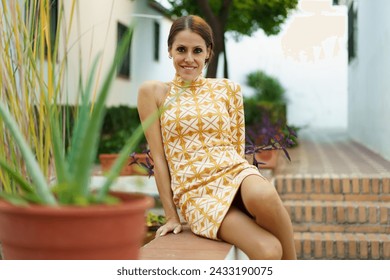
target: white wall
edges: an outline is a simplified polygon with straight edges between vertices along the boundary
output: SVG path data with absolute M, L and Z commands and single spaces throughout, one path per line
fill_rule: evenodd
M 348 124 L 350 135 L 357 141 L 361 143 L 390 160 L 390 78 L 390 59 L 389 55 L 390 41 L 390 1 L 386 0 L 360 0 L 356 3 L 358 8 L 357 25 L 357 57 L 350 63 L 349 72 L 349 101 Z
M 133 1 L 125 0 L 108 1 L 104 0 L 83 0 L 78 2 L 76 15 L 68 45 L 69 59 L 68 67 L 70 71 L 66 82 L 68 86 L 68 93 L 67 98 L 70 103 L 75 103 L 79 75 L 80 61 L 84 80 L 89 72 L 93 61 L 99 53 L 102 58 L 97 74 L 101 83 L 110 66 L 117 46 L 117 22 L 134 27 L 134 31 L 131 52 L 131 79 L 116 77 L 111 89 L 110 95 L 107 101 L 107 106 L 124 105 L 136 106 L 137 92 L 140 83 L 151 78 L 169 80 L 173 77 L 168 71 L 161 70 L 169 68 L 171 63 L 168 58 L 164 40 L 167 36 L 171 22 L 147 4 L 148 1 L 140 0 Z M 157 19 L 161 24 L 160 61 L 156 63 L 153 59 L 153 23 Z M 69 1 L 65 1 L 66 9 L 70 13 Z M 143 17 L 144 13 L 153 17 Z
M 279 35 L 267 37 L 263 32 L 259 31 L 252 38 L 244 37 L 240 42 L 229 41 L 228 47 L 230 78 L 242 83 L 244 94 L 250 95 L 252 90 L 245 86 L 245 77 L 250 72 L 260 69 L 278 78 L 287 91 L 288 105 L 288 119 L 290 124 L 315 128 L 347 128 L 347 56 L 346 43 L 347 27 L 346 8 L 342 6 L 332 6 L 332 0 L 300 0 L 297 10 L 293 12 Z
M 135 18 L 136 27 L 135 28 L 133 50 L 132 48 L 133 67 L 132 71 L 133 75 L 132 84 L 130 90 L 131 99 L 129 99 L 131 105 L 136 105 L 136 99 L 138 88 L 143 81 L 150 80 L 171 81 L 174 76 L 174 69 L 172 65 L 172 61 L 168 58 L 167 39 L 172 22 L 172 21 L 162 16 L 157 11 L 150 8 L 147 4 L 148 1 L 136 1 L 135 10 L 137 14 L 149 14 L 160 17 L 160 19 L 140 18 Z M 158 62 L 154 61 L 154 31 L 153 26 L 155 21 L 160 22 L 160 56 Z

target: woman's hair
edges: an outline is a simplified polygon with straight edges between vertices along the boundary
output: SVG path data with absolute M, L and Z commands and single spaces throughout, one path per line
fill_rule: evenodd
M 184 16 L 179 18 L 174 21 L 171 27 L 167 42 L 168 44 L 168 50 L 171 50 L 175 37 L 179 32 L 187 29 L 201 36 L 204 40 L 206 44 L 207 48 L 210 48 L 210 57 L 205 61 L 207 64 L 212 57 L 214 53 L 213 52 L 214 43 L 213 38 L 213 33 L 211 28 L 204 19 L 198 16 L 194 15 Z

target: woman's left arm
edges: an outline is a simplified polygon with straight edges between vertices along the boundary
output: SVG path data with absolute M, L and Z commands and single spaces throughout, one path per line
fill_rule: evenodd
M 229 112 L 231 127 L 232 142 L 236 149 L 238 153 L 241 157 L 245 158 L 245 122 L 243 101 L 243 97 L 240 85 L 236 83 L 230 82 L 230 90 L 228 90 L 229 108 L 228 110 Z

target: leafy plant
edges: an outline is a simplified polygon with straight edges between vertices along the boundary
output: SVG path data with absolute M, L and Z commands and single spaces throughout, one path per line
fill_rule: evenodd
M 107 108 L 106 115 L 104 119 L 102 131 L 99 143 L 99 149 L 98 153 L 103 154 L 118 153 L 125 143 L 128 138 L 130 137 L 140 124 L 140 122 L 137 108 L 121 105 L 122 106 L 111 107 Z M 147 144 L 145 137 L 142 137 L 138 146 L 136 147 L 135 152 L 141 152 L 146 149 Z
M 166 220 L 165 216 L 156 214 L 152 212 L 148 212 L 146 219 L 146 225 L 150 228 L 154 228 L 156 229 L 162 225 L 166 222 Z
M 254 96 L 252 98 L 257 101 L 262 102 L 285 103 L 285 90 L 281 84 L 278 79 L 265 73 L 264 71 L 258 70 L 259 71 L 252 72 L 247 75 L 247 82 L 248 86 L 254 88 L 255 92 Z
M 257 161 L 256 156 L 255 158 L 256 153 L 261 153 L 262 151 L 277 150 L 282 150 L 289 161 L 291 159 L 287 149 L 294 146 L 296 142 L 297 135 L 296 130 L 286 125 L 285 125 L 283 121 L 279 120 L 275 123 L 272 122 L 268 114 L 263 114 L 261 121 L 261 123 L 257 123 L 253 125 L 246 128 L 246 138 L 245 155 L 251 155 L 253 159 L 253 164 L 258 167 L 263 163 Z
M 130 155 L 131 158 L 130 165 L 132 165 L 136 164 L 141 170 L 145 171 L 145 175 L 147 175 L 150 177 L 154 175 L 154 166 L 153 159 L 152 157 L 149 149 L 146 150 L 142 153 L 147 155 L 145 162 L 140 161 L 139 158 L 135 152 Z
M 54 46 L 50 45 L 51 40 L 45 32 L 50 24 L 49 1 L 35 0 L 27 3 L 32 3 L 32 9 L 39 9 L 40 21 L 36 24 L 26 25 L 21 13 L 21 8 L 18 3 L 8 6 L 8 1 L 2 1 L 5 16 L 0 18 L 4 31 L 0 37 L 2 45 L 1 54 L 2 61 L 0 70 L 2 81 L 0 105 L 0 132 L 6 133 L 5 141 L 0 143 L 0 149 L 4 151 L 12 147 L 8 153 L 0 155 L 0 163 L 3 186 L 0 192 L 2 198 L 19 205 L 34 203 L 50 205 L 87 205 L 91 203 L 112 203 L 117 200 L 107 194 L 110 187 L 143 135 L 143 129 L 140 125 L 127 140 L 113 166 L 106 176 L 104 184 L 97 192 L 92 191 L 89 184 L 98 148 L 98 141 L 105 112 L 105 104 L 118 64 L 124 56 L 125 50 L 130 41 L 132 28 L 124 37 L 118 48 L 112 64 L 95 99 L 94 98 L 94 84 L 99 57 L 94 62 L 85 85 L 80 87 L 81 104 L 74 118 L 74 124 L 69 141 L 69 148 L 65 150 L 63 123 L 59 121 L 60 117 L 58 99 L 62 82 L 55 79 L 57 71 L 65 71 L 66 60 L 60 63 L 60 67 L 54 66 L 58 43 Z M 143 123 L 146 127 L 158 117 L 158 111 Z M 36 115 L 32 113 L 32 104 L 38 104 Z M 43 65 L 49 64 L 48 77 Z M 39 122 L 39 132 L 35 131 L 35 122 Z M 29 33 L 35 34 L 39 40 L 33 40 Z M 28 120 L 31 115 L 34 121 L 23 123 L 22 120 Z M 30 129 L 33 133 L 33 139 L 29 135 Z M 31 16 L 36 15 L 36 11 L 31 12 Z M 15 28 L 19 28 L 18 32 L 14 34 Z M 48 50 L 46 59 L 44 50 Z M 16 96 L 20 99 L 11 99 Z

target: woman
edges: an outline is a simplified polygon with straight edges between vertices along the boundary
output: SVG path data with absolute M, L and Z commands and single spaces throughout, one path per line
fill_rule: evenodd
M 195 234 L 215 240 L 223 240 L 240 248 L 251 259 L 296 259 L 291 221 L 274 187 L 259 173 L 258 169 L 248 163 L 244 158 L 245 130 L 242 95 L 239 85 L 226 79 L 206 79 L 201 74 L 213 54 L 213 41 L 212 30 L 202 18 L 192 15 L 178 18 L 172 25 L 168 39 L 168 52 L 177 73 L 171 83 L 152 81 L 146 82 L 139 88 L 138 109 L 142 121 L 160 109 L 161 117 L 144 131 L 154 160 L 156 182 L 167 220 L 166 224 L 158 229 L 156 236 L 160 237 L 172 232 L 177 235 L 182 229 L 177 207 Z

